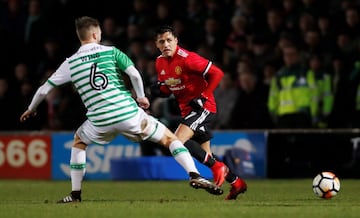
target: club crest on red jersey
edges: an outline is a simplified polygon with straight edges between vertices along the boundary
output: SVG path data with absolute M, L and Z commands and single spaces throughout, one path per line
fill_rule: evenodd
M 182 68 L 180 66 L 176 66 L 175 69 L 176 76 L 177 75 L 181 75 L 182 71 Z

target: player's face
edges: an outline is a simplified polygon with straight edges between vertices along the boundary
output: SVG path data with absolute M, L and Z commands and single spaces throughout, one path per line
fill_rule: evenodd
M 162 34 L 160 34 L 158 35 L 156 41 L 156 45 L 158 49 L 159 49 L 163 56 L 168 57 L 172 57 L 175 52 L 177 45 L 178 41 L 176 37 L 171 33 L 170 32 L 166 32 Z

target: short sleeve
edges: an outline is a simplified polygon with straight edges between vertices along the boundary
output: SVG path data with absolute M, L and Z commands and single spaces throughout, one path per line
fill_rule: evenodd
M 130 58 L 124 53 L 118 49 L 114 47 L 114 56 L 116 64 L 119 68 L 120 70 L 124 71 L 130 66 L 134 65 L 134 64 Z

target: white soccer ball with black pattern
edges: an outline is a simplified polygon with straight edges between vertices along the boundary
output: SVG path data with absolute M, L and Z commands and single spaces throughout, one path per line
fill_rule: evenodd
M 329 199 L 337 195 L 337 194 L 340 190 L 340 181 L 339 179 L 334 173 L 330 172 L 320 172 L 313 180 L 313 186 L 312 184 L 313 191 L 317 196 L 325 199 Z

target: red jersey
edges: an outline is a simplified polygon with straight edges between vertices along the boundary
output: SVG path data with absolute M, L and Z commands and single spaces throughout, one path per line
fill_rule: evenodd
M 179 105 L 183 117 L 187 115 L 192 109 L 189 103 L 192 99 L 202 96 L 208 100 L 204 103 L 204 108 L 213 113 L 216 113 L 216 104 L 213 92 L 223 76 L 223 72 L 210 61 L 193 52 L 188 51 L 178 46 L 173 57 L 169 58 L 160 55 L 156 60 L 156 68 L 158 79 L 161 82 L 166 86 L 161 87 L 161 91 L 167 93 L 173 93 Z

